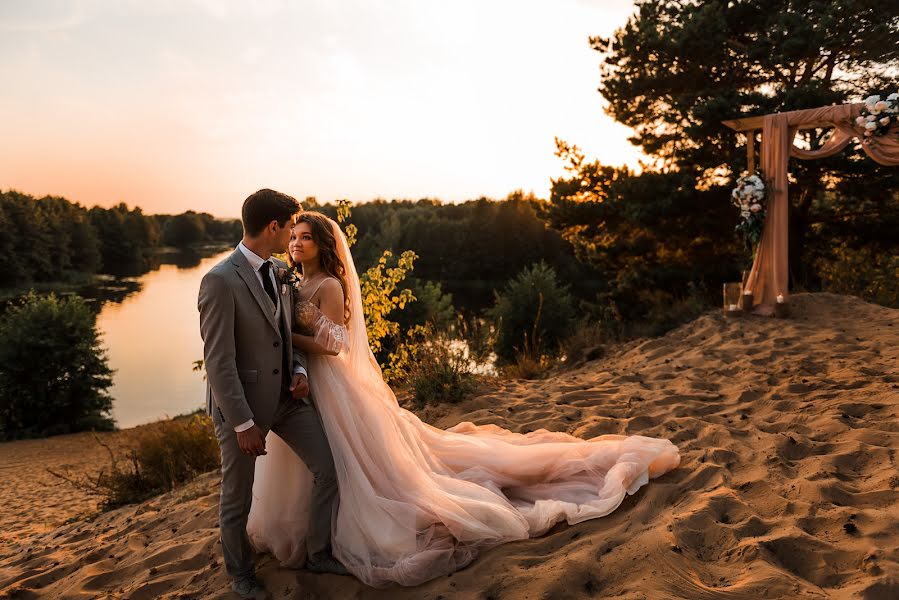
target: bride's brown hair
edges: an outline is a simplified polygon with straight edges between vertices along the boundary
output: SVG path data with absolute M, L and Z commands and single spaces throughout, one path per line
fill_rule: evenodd
M 325 273 L 337 279 L 342 288 L 344 296 L 344 313 L 345 325 L 349 325 L 351 314 L 345 266 L 339 256 L 337 250 L 337 243 L 332 226 L 332 221 L 324 214 L 314 211 L 304 211 L 298 215 L 297 223 L 307 223 L 310 227 L 313 240 L 318 247 L 320 264 Z M 299 266 L 302 271 L 302 265 L 296 265 L 288 252 L 288 263 L 291 267 Z

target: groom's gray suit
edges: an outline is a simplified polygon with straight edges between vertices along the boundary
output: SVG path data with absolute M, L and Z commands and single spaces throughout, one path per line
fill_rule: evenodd
M 311 503 L 310 525 L 306 542 L 309 557 L 329 550 L 332 518 L 337 505 L 338 486 L 331 452 L 318 414 L 309 399 L 293 400 L 289 388 L 292 371 L 304 366 L 305 358 L 301 353 L 294 353 L 290 339 L 291 286 L 274 284 L 279 303 L 274 303 L 263 288 L 258 274 L 239 247 L 232 255 L 211 269 L 204 277 L 200 287 L 198 304 L 207 378 L 207 409 L 212 417 L 222 457 L 222 482 L 220 502 L 220 525 L 225 567 L 235 580 L 253 574 L 254 568 L 246 527 L 252 497 L 255 457 L 241 452 L 234 429 L 252 420 L 265 433 L 272 430 L 285 440 L 315 475 Z M 285 263 L 272 259 L 275 266 L 285 268 Z

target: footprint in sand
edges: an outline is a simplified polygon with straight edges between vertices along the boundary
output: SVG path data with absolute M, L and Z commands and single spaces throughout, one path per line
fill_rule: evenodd
M 858 567 L 864 555 L 857 551 L 839 549 L 803 532 L 792 535 L 786 535 L 762 542 L 761 546 L 769 552 L 770 561 L 793 574 L 820 587 L 835 587 L 856 575 Z

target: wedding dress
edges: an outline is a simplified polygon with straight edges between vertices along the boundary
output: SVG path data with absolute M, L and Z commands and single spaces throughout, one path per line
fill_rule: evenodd
M 480 549 L 541 534 L 563 519 L 572 524 L 609 514 L 649 480 L 679 466 L 679 451 L 669 440 L 635 436 L 606 435 L 584 440 L 565 433 L 540 430 L 520 435 L 496 426 L 463 422 L 445 431 L 431 426 L 399 406 L 368 346 L 358 277 L 345 239 L 337 224 L 332 222 L 340 256 L 346 268 L 352 316 L 347 328 L 331 323 L 313 304 L 306 308 L 306 325 L 312 326 L 319 342 L 341 351 L 336 355 L 309 355 L 308 365 L 311 394 L 322 419 L 335 462 L 340 491 L 339 507 L 333 526 L 333 553 L 350 571 L 368 586 L 383 587 L 393 583 L 410 586 L 456 571 L 472 561 Z M 251 543 L 259 550 L 272 552 L 286 566 L 303 565 L 312 475 L 298 457 L 275 433 L 267 434 L 267 455 L 257 459 L 252 507 L 247 528 Z

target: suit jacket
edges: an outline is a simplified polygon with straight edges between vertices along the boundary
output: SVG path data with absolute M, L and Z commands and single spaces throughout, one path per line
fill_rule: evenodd
M 207 411 L 211 414 L 216 406 L 226 423 L 233 428 L 251 419 L 265 432 L 271 428 L 277 407 L 284 391 L 282 380 L 285 363 L 292 371 L 293 365 L 305 366 L 305 355 L 293 351 L 290 336 L 291 326 L 292 286 L 278 285 L 276 289 L 281 298 L 280 324 L 274 316 L 275 307 L 245 256 L 238 248 L 232 255 L 211 269 L 204 277 L 200 286 L 198 301 L 201 334 L 204 342 L 204 359 L 207 378 Z M 276 267 L 287 268 L 283 262 L 273 259 Z

